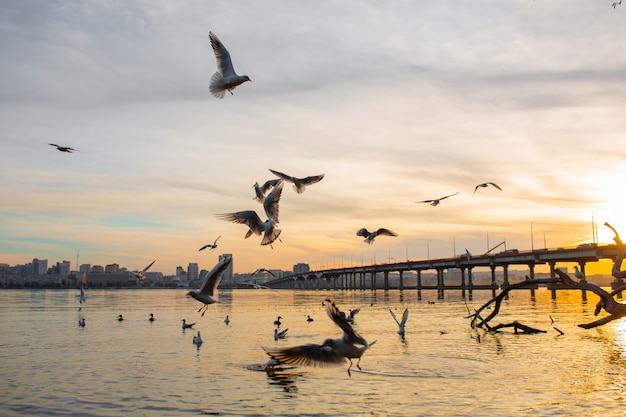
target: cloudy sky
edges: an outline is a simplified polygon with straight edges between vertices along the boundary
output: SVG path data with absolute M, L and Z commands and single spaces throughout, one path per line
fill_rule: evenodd
M 612 1 L 491 0 L 381 1 L 18 1 L 0 1 L 0 147 L 0 261 L 14 266 L 36 258 L 75 263 L 78 249 L 81 263 L 101 264 L 116 263 L 136 271 L 156 259 L 153 270 L 173 275 L 176 266 L 195 262 L 210 270 L 220 253 L 233 253 L 235 272 L 246 273 L 260 267 L 290 270 L 295 262 L 309 263 L 312 268 L 443 257 L 464 252 L 481 253 L 505 240 L 508 249 L 557 247 L 594 241 L 592 219 L 600 242 L 611 242 L 612 234 L 602 224 L 607 221 L 626 234 L 626 4 L 612 8 Z M 263 209 L 254 199 L 253 184 L 273 178 L 268 167 L 298 177 L 325 173 L 325 178 L 299 195 L 287 183 L 280 202 L 281 242 L 265 248 L 256 235 L 244 241 L 246 226 L 218 220 L 216 213 Z M 253 79 L 220 101 L 207 88 L 217 65 L 207 36 L 211 29 L 231 53 L 236 71 Z M 360 228 L 388 227 L 400 236 L 379 238 L 369 247 L 355 233 Z M 436 207 L 415 202 L 460 192 Z M 473 195 L 475 184 L 493 180 L 504 189 L 482 188 Z M 47 143 L 69 146 L 80 152 L 60 153 Z M 216 251 L 197 251 L 221 235 Z

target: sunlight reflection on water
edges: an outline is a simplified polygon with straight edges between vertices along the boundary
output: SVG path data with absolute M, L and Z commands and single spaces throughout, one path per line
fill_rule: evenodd
M 533 301 L 528 292 L 517 292 L 504 304 L 496 322 L 518 321 L 548 331 L 538 335 L 490 334 L 470 329 L 466 306 L 459 293 L 450 292 L 444 301 L 436 301 L 436 294 L 427 292 L 419 302 L 415 291 L 364 292 L 235 290 L 220 292 L 220 304 L 212 305 L 203 318 L 197 313 L 198 303 L 185 297 L 185 290 L 88 290 L 86 304 L 77 303 L 74 290 L 4 290 L 0 292 L 2 383 L 0 414 L 119 416 L 123 414 L 153 416 L 218 415 L 448 415 L 624 415 L 626 330 L 625 320 L 584 331 L 575 324 L 594 320 L 595 296 L 583 305 L 580 293 L 561 291 L 553 301 L 548 290 L 539 290 Z M 288 346 L 320 342 L 327 337 L 337 337 L 341 332 L 327 317 L 321 301 L 331 297 L 343 311 L 361 307 L 354 326 L 368 341 L 378 340 L 361 361 L 363 371 L 354 370 L 351 379 L 346 373 L 347 366 L 330 368 L 291 368 L 270 376 L 260 369 L 267 358 L 261 346 Z M 389 307 L 399 315 L 406 306 L 411 310 L 404 341 L 388 311 Z M 283 317 L 281 329 L 289 328 L 286 340 L 273 340 L 274 321 L 278 315 Z M 476 308 L 491 295 L 482 291 L 467 305 Z M 205 343 L 198 349 L 191 339 L 199 329 Z M 193 330 L 181 330 L 182 319 L 196 323 Z M 76 325 L 81 316 L 87 321 L 85 329 Z M 125 321 L 117 322 L 117 314 L 123 314 Z M 157 321 L 147 321 L 151 312 Z M 231 324 L 223 323 L 227 313 Z M 316 321 L 305 321 L 308 314 Z M 561 336 L 552 326 L 566 333 Z

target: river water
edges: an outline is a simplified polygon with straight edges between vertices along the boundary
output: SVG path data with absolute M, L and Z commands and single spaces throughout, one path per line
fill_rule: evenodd
M 548 331 L 537 335 L 491 334 L 470 329 L 466 304 L 459 292 L 446 292 L 444 300 L 436 300 L 436 292 L 424 292 L 421 301 L 413 291 L 340 291 L 242 290 L 220 291 L 220 304 L 211 305 L 203 318 L 197 311 L 200 303 L 185 296 L 186 290 L 87 290 L 87 302 L 80 305 L 73 290 L 0 290 L 1 354 L 0 415 L 70 416 L 195 416 L 206 415 L 235 416 L 570 416 L 624 416 L 626 409 L 626 319 L 586 331 L 575 324 L 594 320 L 595 294 L 584 305 L 579 291 L 559 291 L 554 301 L 547 290 L 538 290 L 533 300 L 528 291 L 513 292 L 492 324 L 515 321 Z M 268 375 L 261 368 L 268 358 L 261 347 L 290 346 L 321 342 L 328 337 L 337 337 L 342 333 L 328 318 L 322 303 L 328 296 L 344 311 L 360 307 L 354 326 L 365 339 L 378 342 L 361 358 L 362 372 L 354 367 L 350 378 L 344 366 L 328 368 L 298 367 Z M 400 317 L 405 307 L 410 311 L 404 341 L 398 334 L 389 307 Z M 289 328 L 287 339 L 274 341 L 274 320 L 281 315 L 281 329 Z M 490 292 L 475 292 L 468 308 L 476 308 L 490 297 Z M 198 350 L 191 342 L 197 330 L 205 341 Z M 193 330 L 181 330 L 181 319 L 196 323 Z M 77 326 L 78 319 L 85 318 L 85 328 Z M 157 320 L 147 321 L 151 312 Z M 307 323 L 307 314 L 315 319 Z M 126 319 L 119 323 L 119 313 Z

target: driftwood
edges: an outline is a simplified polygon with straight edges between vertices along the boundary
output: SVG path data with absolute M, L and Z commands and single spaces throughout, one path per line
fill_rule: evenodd
M 490 328 L 490 331 L 497 331 L 502 328 L 514 327 L 514 333 L 516 334 L 520 333 L 527 334 L 546 333 L 546 331 L 533 328 L 522 324 L 516 321 L 508 324 L 500 324 L 496 326 Z
M 540 284 L 553 284 L 560 283 L 569 288 L 589 291 L 599 296 L 601 300 L 597 303 L 594 315 L 598 316 L 601 310 L 605 310 L 609 315 L 590 323 L 580 324 L 577 326 L 587 329 L 601 326 L 612 321 L 626 316 L 626 305 L 618 302 L 613 298 L 613 294 L 609 293 L 598 286 L 587 282 L 577 282 L 571 279 L 571 277 L 563 271 L 556 269 L 557 277 L 545 279 L 529 279 L 527 276 L 526 280 L 509 286 L 505 288 L 495 297 L 490 300 L 469 316 L 472 318 L 471 324 L 472 328 L 479 327 L 483 327 L 490 331 L 494 331 L 504 327 L 514 327 L 517 331 L 529 326 L 523 326 L 516 322 L 512 324 L 490 327 L 489 323 L 499 312 L 501 304 L 506 295 L 512 290 L 519 289 Z M 481 313 L 494 303 L 493 311 L 485 318 L 481 318 Z M 521 331 L 526 334 L 540 332 L 536 329 L 528 328 L 536 331 Z

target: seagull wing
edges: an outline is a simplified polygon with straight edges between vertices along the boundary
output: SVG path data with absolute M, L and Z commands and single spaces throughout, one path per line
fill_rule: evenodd
M 502 188 L 495 183 L 493 182 L 491 182 L 487 183 L 498 189 L 502 191 Z
M 263 204 L 267 217 L 276 223 L 279 223 L 279 202 L 281 195 L 283 187 L 282 182 L 275 187 L 265 199 Z
M 384 228 L 379 228 L 376 233 L 378 235 L 396 236 L 398 235 L 394 232 L 388 229 Z
M 415 202 L 418 203 L 431 203 L 437 200 L 432 200 L 432 199 L 430 200 L 426 200 Z
M 262 193 L 266 193 L 270 188 L 275 187 L 283 180 L 281 179 L 274 179 L 270 180 L 267 180 L 260 189 L 261 189 Z
M 459 194 L 459 192 L 449 195 L 439 198 L 439 200 L 442 200 L 449 197 Z
M 389 308 L 389 311 L 391 315 L 397 324 L 399 326 L 400 326 L 400 322 L 397 319 L 393 311 Z
M 219 238 L 216 238 L 213 244 L 213 246 L 216 246 L 217 242 L 221 237 L 221 236 L 221 235 L 217 237 Z
M 338 365 L 344 363 L 346 358 L 338 354 L 335 350 L 330 347 L 317 344 L 308 344 L 306 345 L 280 349 L 269 349 L 263 348 L 268 355 L 282 363 L 286 364 L 302 366 L 311 366 L 324 367 Z
M 327 313 L 331 319 L 336 325 L 342 329 L 344 333 L 343 338 L 345 341 L 351 344 L 358 344 L 362 345 L 367 346 L 366 340 L 356 332 L 350 324 L 341 314 L 340 310 L 336 307 L 335 303 L 328 299 L 327 298 L 325 304 Z
M 157 260 L 155 260 L 152 262 L 141 271 L 140 274 L 142 274 L 146 272 L 155 262 Z
M 230 265 L 232 261 L 232 256 L 224 256 L 220 262 L 216 265 L 213 268 L 207 275 L 200 289 L 200 293 L 213 297 L 220 282 L 223 274 Z
M 357 236 L 368 237 L 370 234 L 370 232 L 365 228 L 360 228 L 356 233 Z
M 230 55 L 228 51 L 216 35 L 210 31 L 209 36 L 214 53 L 216 58 L 218 71 L 225 77 L 236 75 L 231 61 Z
M 262 234 L 264 230 L 263 226 L 263 222 L 255 211 L 247 210 L 233 213 L 220 214 L 216 215 L 219 218 L 226 221 L 229 221 L 240 224 L 246 224 L 250 229 L 254 233 L 258 235 Z
M 319 174 L 321 175 L 310 176 L 300 179 L 301 182 L 305 185 L 310 185 L 318 182 L 322 180 L 323 179 L 325 174 Z
M 408 308 L 406 308 L 403 314 L 402 320 L 401 321 L 399 325 L 402 327 L 403 326 L 406 324 L 408 318 L 409 312 Z
M 270 169 L 269 169 L 273 174 L 277 176 L 283 180 L 290 182 L 295 182 L 295 178 L 280 172 Z

